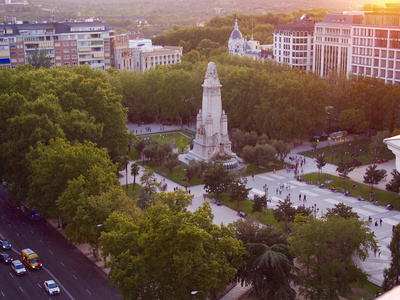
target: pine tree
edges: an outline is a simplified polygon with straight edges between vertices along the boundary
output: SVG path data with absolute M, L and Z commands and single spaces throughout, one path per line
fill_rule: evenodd
M 384 279 L 382 287 L 386 291 L 387 291 L 399 285 L 400 281 L 400 223 L 394 228 L 391 242 L 388 247 L 391 251 L 392 260 L 389 268 L 384 270 Z

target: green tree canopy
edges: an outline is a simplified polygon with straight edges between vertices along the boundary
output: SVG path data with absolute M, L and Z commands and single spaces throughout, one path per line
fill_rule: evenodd
M 241 242 L 235 239 L 232 232 L 225 226 L 213 225 L 211 209 L 208 203 L 205 203 L 194 212 L 189 212 L 184 208 L 171 210 L 166 205 L 158 204 L 150 207 L 137 219 L 114 213 L 105 224 L 107 231 L 102 234 L 103 256 L 110 256 L 109 265 L 111 269 L 109 276 L 112 282 L 117 284 L 124 298 L 129 299 L 187 299 L 191 291 L 200 290 L 213 297 L 219 292 L 225 289 L 229 282 L 236 275 L 236 269 L 243 264 L 242 255 L 246 253 Z

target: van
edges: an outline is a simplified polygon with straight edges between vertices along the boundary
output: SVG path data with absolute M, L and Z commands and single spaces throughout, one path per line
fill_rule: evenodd
M 42 268 L 42 263 L 39 257 L 35 252 L 28 248 L 27 249 L 23 249 L 21 254 L 22 260 L 23 263 L 28 267 L 32 269 L 38 269 Z

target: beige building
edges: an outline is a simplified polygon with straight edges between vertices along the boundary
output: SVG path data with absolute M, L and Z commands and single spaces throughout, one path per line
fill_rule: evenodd
M 135 70 L 143 72 L 151 68 L 154 68 L 158 65 L 169 65 L 181 62 L 182 51 L 182 47 L 172 46 L 153 46 L 151 39 L 137 38 L 132 39 L 129 35 L 119 35 L 115 37 L 114 44 L 114 65 L 116 69 L 121 70 L 125 69 L 131 71 Z

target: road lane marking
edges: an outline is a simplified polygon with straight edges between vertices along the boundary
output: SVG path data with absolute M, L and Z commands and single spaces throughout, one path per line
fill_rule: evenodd
M 8 223 L 8 226 L 11 227 L 11 225 L 12 224 Z
M 42 240 L 38 240 L 42 243 L 43 245 L 43 241 Z
M 53 256 L 54 254 L 50 249 L 49 251 Z
M 33 234 L 35 233 L 31 230 L 29 231 Z
M 17 233 L 15 234 L 19 237 L 21 236 Z
M 51 273 L 51 271 L 45 267 L 42 267 L 42 269 L 46 271 L 49 275 L 53 277 L 52 279 L 56 281 L 58 284 L 64 291 L 69 297 L 71 300 L 75 300 L 74 298 L 68 291 L 61 283 L 61 281 L 57 279 L 55 275 Z
M 270 174 L 271 177 L 278 179 L 283 179 L 286 178 L 280 175 L 274 174 Z
M 76 276 L 74 275 L 72 275 L 74 279 L 78 280 Z
M 64 268 L 65 266 L 61 261 L 60 263 Z
M 19 289 L 23 292 L 24 292 L 22 288 L 20 286 Z
M 268 181 L 274 181 L 276 180 L 272 178 L 267 176 L 259 176 L 259 177 Z
M 296 187 L 296 185 L 304 187 L 304 186 L 308 186 L 306 185 L 308 184 L 294 180 L 293 180 L 289 181 L 289 182 Z
M 90 291 L 86 289 L 87 292 L 91 295 Z
M 374 205 L 368 204 L 362 207 L 365 207 L 363 208 L 369 209 L 375 211 L 379 213 L 383 213 L 386 212 L 386 209 L 379 207 L 378 207 Z
M 312 191 L 303 190 L 298 193 L 301 193 L 311 197 L 318 197 L 321 195 L 311 192 Z
M 3 296 L 4 298 L 5 296 L 5 295 L 2 290 L 1 293 Z
M 41 286 L 38 282 L 37 284 L 40 289 L 41 287 Z

